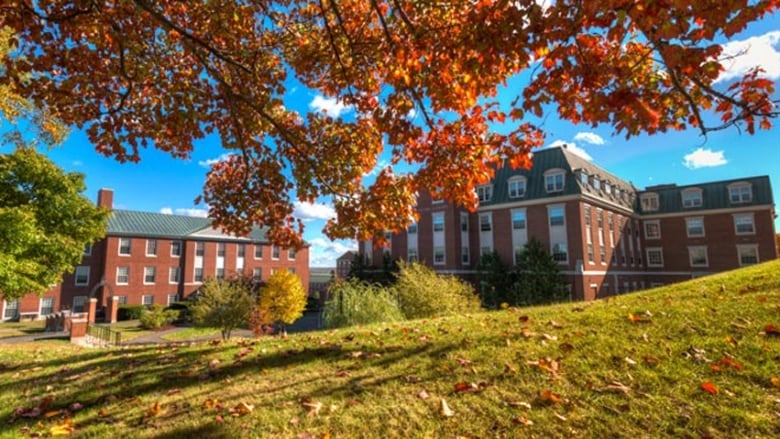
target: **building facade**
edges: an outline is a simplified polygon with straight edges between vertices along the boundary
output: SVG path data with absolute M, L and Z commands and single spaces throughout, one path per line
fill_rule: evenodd
M 309 247 L 297 250 L 280 248 L 269 243 L 263 229 L 256 228 L 246 237 L 236 237 L 213 227 L 210 219 L 156 213 L 120 210 L 113 210 L 113 191 L 102 188 L 98 194 L 98 204 L 112 210 L 108 223 L 106 237 L 85 249 L 83 259 L 73 272 L 63 275 L 63 282 L 41 296 L 30 294 L 18 300 L 2 300 L 2 319 L 39 318 L 58 311 L 83 312 L 89 297 L 98 298 L 98 308 L 104 307 L 111 296 L 118 296 L 120 304 L 148 305 L 155 304 L 167 305 L 187 297 L 199 289 L 205 279 L 212 277 L 227 277 L 241 273 L 259 281 L 267 280 L 276 270 L 287 270 L 297 274 L 304 286 L 309 284 Z
M 560 146 L 535 152 L 531 170 L 514 170 L 507 166 L 498 170 L 492 183 L 476 188 L 480 204 L 474 213 L 421 193 L 417 200 L 419 219 L 404 232 L 390 235 L 387 246 L 376 248 L 371 241 L 360 242 L 360 252 L 377 268 L 387 253 L 391 258 L 424 262 L 440 272 L 456 274 L 473 281 L 481 254 L 496 251 L 505 264 L 514 265 L 525 244 L 533 237 L 542 242 L 559 265 L 573 300 L 589 300 L 679 281 L 777 258 L 774 224 L 775 211 L 769 178 L 764 176 L 683 186 L 659 185 L 641 190 Z

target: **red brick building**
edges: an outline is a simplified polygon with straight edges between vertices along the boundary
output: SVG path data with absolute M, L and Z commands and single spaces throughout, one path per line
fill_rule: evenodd
M 168 304 L 186 297 L 195 292 L 208 277 L 223 277 L 242 272 L 258 280 L 266 280 L 276 270 L 288 270 L 297 274 L 303 285 L 309 285 L 309 255 L 307 246 L 297 251 L 270 245 L 263 229 L 255 228 L 247 237 L 235 237 L 212 227 L 210 219 L 156 213 L 120 210 L 112 210 L 108 225 L 106 238 L 87 248 L 82 260 L 73 273 L 64 274 L 63 282 L 41 296 L 31 294 L 14 301 L 2 300 L 2 321 L 22 317 L 37 318 L 62 310 L 82 312 L 88 297 L 98 298 L 98 308 L 106 305 L 110 296 L 118 296 L 121 304 Z M 102 188 L 98 194 L 98 204 L 109 209 L 113 207 L 113 191 Z
M 377 268 L 387 252 L 394 259 L 419 260 L 439 271 L 473 279 L 481 255 L 495 250 L 506 264 L 514 265 L 520 252 L 531 237 L 538 239 L 547 247 L 564 275 L 573 300 L 588 300 L 683 280 L 776 258 L 774 219 L 775 213 L 769 178 L 764 176 L 686 186 L 664 185 L 640 189 L 562 147 L 535 152 L 532 170 L 499 169 L 492 183 L 477 188 L 480 207 L 473 213 L 422 193 L 418 199 L 419 220 L 405 232 L 388 236 L 389 246 L 375 249 L 371 242 L 361 242 L 359 251 Z

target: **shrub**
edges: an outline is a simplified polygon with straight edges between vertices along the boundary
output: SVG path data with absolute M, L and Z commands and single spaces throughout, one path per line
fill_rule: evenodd
M 374 323 L 403 320 L 403 315 L 400 310 L 392 290 L 383 287 L 377 284 L 370 284 L 355 278 L 334 283 L 329 289 L 329 295 L 331 299 L 326 302 L 324 310 L 325 327 L 332 328 Z
M 569 299 L 563 278 L 560 274 L 557 263 L 538 239 L 532 238 L 526 245 L 524 250 L 521 254 L 516 269 L 518 274 L 517 280 L 512 288 L 513 298 L 513 305 L 534 305 L 561 302 Z
M 480 307 L 478 298 L 475 294 L 472 286 L 453 276 L 438 274 L 430 268 L 418 263 L 408 263 L 401 262 L 396 282 L 392 288 L 395 292 L 401 312 L 408 319 L 439 316 L 476 311 Z
M 276 271 L 267 281 L 266 285 L 261 288 L 258 304 L 258 315 L 268 323 L 275 323 L 280 325 L 281 333 L 285 333 L 284 325 L 292 323 L 303 315 L 303 311 L 307 302 L 307 294 L 299 278 L 296 274 L 286 271 Z
M 145 329 L 158 329 L 165 325 L 174 321 L 177 317 L 179 313 L 175 310 L 168 310 L 159 304 L 154 304 L 142 312 L 140 319 L 141 326 Z
M 211 278 L 206 281 L 198 292 L 196 300 L 189 307 L 193 321 L 198 326 L 219 328 L 223 339 L 229 339 L 232 330 L 247 322 L 253 307 L 253 297 L 245 282 L 238 280 Z
M 140 319 L 142 314 L 146 307 L 142 305 L 119 305 L 117 312 L 117 320 L 120 321 L 132 320 L 136 320 Z
M 165 308 L 167 310 L 176 311 L 176 317 L 174 322 L 188 323 L 192 323 L 192 317 L 191 313 L 189 309 L 191 302 L 187 301 L 183 301 L 181 302 L 176 302 L 172 303 Z

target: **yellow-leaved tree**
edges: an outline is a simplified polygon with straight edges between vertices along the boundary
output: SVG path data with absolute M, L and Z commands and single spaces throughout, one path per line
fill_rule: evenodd
M 265 286 L 261 288 L 258 309 L 261 319 L 266 322 L 279 324 L 280 334 L 285 335 L 286 331 L 285 325 L 290 324 L 302 316 L 307 300 L 307 295 L 299 277 L 293 273 L 286 271 L 275 271 L 268 280 Z

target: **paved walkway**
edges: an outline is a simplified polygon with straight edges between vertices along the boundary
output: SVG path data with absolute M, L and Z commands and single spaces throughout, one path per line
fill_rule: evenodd
M 69 332 L 40 332 L 38 333 L 21 336 L 4 338 L 0 339 L 0 344 L 28 343 L 40 340 L 53 339 L 58 339 L 60 338 L 65 339 L 69 338 Z

